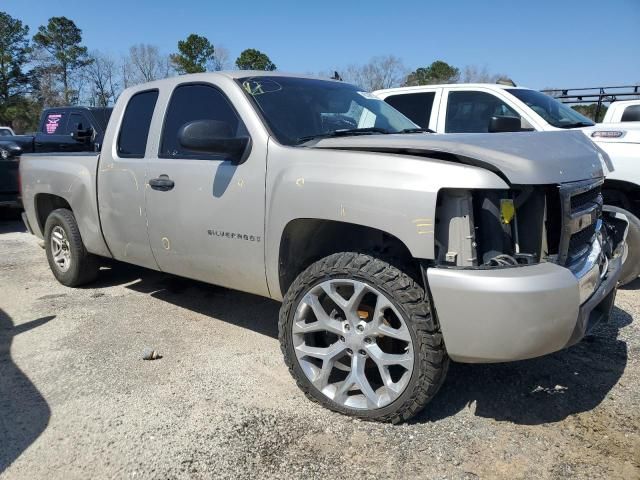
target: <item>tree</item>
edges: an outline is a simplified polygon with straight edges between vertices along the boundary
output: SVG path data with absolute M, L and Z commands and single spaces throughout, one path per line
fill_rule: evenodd
M 160 53 L 158 47 L 146 44 L 139 44 L 130 47 L 129 56 L 124 60 L 123 67 L 123 73 L 125 88 L 135 84 L 148 82 L 168 77 L 170 72 L 169 60 L 167 56 Z
M 365 65 L 350 65 L 344 72 L 342 77 L 346 82 L 355 84 L 367 91 L 371 91 L 399 86 L 406 76 L 406 69 L 400 59 L 393 55 L 372 57 Z
M 204 72 L 210 69 L 214 65 L 215 59 L 215 49 L 209 40 L 205 37 L 194 34 L 190 34 L 187 39 L 178 41 L 178 49 L 179 53 L 171 54 L 170 60 L 174 68 L 179 74 L 198 73 Z
M 442 83 L 457 83 L 460 75 L 460 70 L 441 60 L 436 60 L 426 67 L 422 67 L 409 74 L 404 85 L 410 86 L 435 84 Z
M 106 107 L 117 99 L 119 88 L 117 80 L 118 72 L 118 67 L 113 59 L 109 56 L 96 51 L 91 54 L 92 63 L 86 68 L 85 73 L 91 89 L 89 103 L 94 106 Z
M 255 49 L 245 49 L 235 61 L 237 67 L 242 70 L 260 70 L 271 71 L 276 70 L 276 66 L 267 55 Z
M 0 12 L 0 29 L 3 33 L 0 37 L 0 100 L 7 103 L 13 96 L 23 94 L 28 86 L 29 78 L 27 74 L 23 72 L 23 68 L 28 61 L 28 56 L 30 52 L 29 41 L 28 37 L 29 28 L 19 20 L 12 17 L 4 12 Z
M 573 109 L 596 122 L 602 122 L 608 108 L 607 106 L 602 105 L 598 114 L 597 119 L 596 117 L 597 103 L 593 103 L 591 104 L 580 104 L 572 106 Z
M 71 88 L 72 76 L 91 63 L 86 47 L 82 46 L 82 32 L 73 21 L 65 17 L 51 17 L 46 26 L 40 26 L 38 32 L 33 38 L 34 45 L 49 54 L 49 66 L 50 72 L 61 76 L 63 89 L 62 93 L 65 103 L 69 104 L 74 96 L 79 94 Z
M 462 79 L 462 83 L 495 83 L 501 80 L 508 80 L 509 76 L 505 74 L 491 74 L 488 70 L 486 66 L 479 67 L 475 65 L 468 65 L 463 68 Z
M 21 110 L 20 105 L 25 102 L 24 96 L 29 86 L 29 77 L 22 69 L 28 61 L 28 56 L 30 51 L 28 35 L 29 29 L 19 20 L 12 17 L 4 12 L 0 12 L 0 31 L 4 33 L 0 37 L 0 124 L 12 125 L 16 116 Z
M 216 71 L 224 70 L 227 66 L 229 62 L 229 51 L 223 46 L 218 45 L 215 49 L 214 57 L 213 62 L 213 70 Z

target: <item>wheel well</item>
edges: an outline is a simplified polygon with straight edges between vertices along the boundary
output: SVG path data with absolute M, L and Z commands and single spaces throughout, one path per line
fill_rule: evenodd
M 59 196 L 51 194 L 38 194 L 35 198 L 35 210 L 38 224 L 43 235 L 44 235 L 44 227 L 47 219 L 51 212 L 60 208 L 65 208 L 71 210 L 69 203 L 63 198 Z
M 631 212 L 636 216 L 640 216 L 640 186 L 633 183 L 617 180 L 605 180 L 603 187 L 603 195 L 605 204 L 621 207 Z
M 334 253 L 349 251 L 371 254 L 388 262 L 401 269 L 422 285 L 422 278 L 418 262 L 414 259 L 405 244 L 397 238 L 381 230 L 365 226 L 336 221 L 313 219 L 298 219 L 290 222 L 286 227 L 281 238 L 279 256 L 279 276 L 281 292 L 284 295 L 297 276 L 309 266 L 316 261 Z

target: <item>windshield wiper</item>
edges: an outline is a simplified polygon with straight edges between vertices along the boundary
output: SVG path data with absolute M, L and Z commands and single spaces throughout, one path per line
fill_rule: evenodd
M 428 128 L 407 128 L 397 132 L 401 134 L 410 133 L 435 133 L 435 131 Z
M 389 134 L 390 132 L 386 129 L 375 127 L 369 127 L 365 128 L 343 129 L 306 136 L 300 137 L 296 139 L 296 143 L 299 144 L 315 139 L 316 139 L 356 135 L 379 134 Z

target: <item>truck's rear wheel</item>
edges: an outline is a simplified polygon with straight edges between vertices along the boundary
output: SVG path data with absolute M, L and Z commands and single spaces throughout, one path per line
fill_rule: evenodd
M 409 419 L 422 409 L 436 394 L 446 375 L 448 360 L 439 328 L 431 315 L 423 288 L 408 276 L 392 265 L 367 255 L 349 252 L 335 254 L 316 262 L 299 275 L 287 293 L 280 312 L 279 331 L 280 341 L 286 364 L 301 390 L 311 399 L 335 411 L 369 420 L 399 422 Z
M 627 236 L 627 244 L 628 250 L 627 257 L 622 268 L 621 276 L 619 281 L 620 285 L 624 285 L 634 280 L 640 276 L 640 219 L 630 212 L 622 208 L 613 206 L 607 206 L 607 209 L 613 211 L 621 213 L 628 217 L 629 225 Z
M 61 284 L 70 287 L 76 287 L 93 281 L 98 273 L 99 267 L 96 256 L 88 253 L 84 245 L 73 213 L 67 209 L 56 209 L 48 217 L 44 228 L 46 254 L 52 273 Z

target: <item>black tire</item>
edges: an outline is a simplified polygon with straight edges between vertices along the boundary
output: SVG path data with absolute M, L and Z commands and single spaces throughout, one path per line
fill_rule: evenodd
M 56 279 L 62 284 L 69 287 L 75 287 L 83 285 L 96 279 L 99 269 L 99 265 L 96 256 L 87 252 L 81 237 L 76 220 L 72 212 L 67 209 L 57 209 L 50 213 L 47 219 L 44 230 L 45 244 L 45 248 L 50 268 Z M 63 271 L 54 260 L 52 249 L 52 231 L 57 227 L 61 227 L 65 232 L 70 254 L 70 264 L 67 270 Z
M 297 277 L 284 298 L 279 317 L 279 338 L 285 362 L 297 384 L 309 399 L 340 413 L 368 420 L 397 423 L 408 420 L 422 410 L 437 393 L 445 378 L 449 363 L 440 329 L 431 314 L 424 290 L 418 283 L 394 266 L 368 255 L 350 252 L 344 252 L 331 255 L 313 264 Z M 410 333 L 413 345 L 414 360 L 412 374 L 402 394 L 391 403 L 379 408 L 365 409 L 348 408 L 333 401 L 314 386 L 304 373 L 295 354 L 292 333 L 294 315 L 301 299 L 315 286 L 327 280 L 340 278 L 361 281 L 373 287 L 385 295 L 402 315 Z
M 622 273 L 619 282 L 621 286 L 629 283 L 636 279 L 640 276 L 640 219 L 630 212 L 622 208 L 614 206 L 606 206 L 607 210 L 617 212 L 625 215 L 629 222 L 629 227 L 626 240 L 628 249 L 627 257 L 622 268 Z

